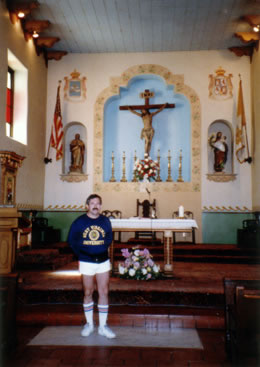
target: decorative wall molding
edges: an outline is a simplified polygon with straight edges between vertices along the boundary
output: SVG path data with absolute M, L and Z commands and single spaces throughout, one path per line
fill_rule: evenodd
M 214 206 L 216 207 L 211 206 L 207 207 L 208 206 L 203 206 L 202 211 L 204 212 L 208 212 L 215 213 L 213 212 L 224 213 L 252 213 L 254 212 L 250 209 L 244 206 L 241 208 L 238 206 L 233 207 L 231 206 L 226 207 L 224 206 Z
M 234 181 L 236 178 L 237 174 L 226 174 L 223 172 L 219 172 L 221 173 L 207 174 L 207 176 L 208 180 L 216 182 L 227 182 Z
M 158 191 L 166 191 L 170 192 L 174 191 L 187 192 L 200 192 L 201 186 L 201 132 L 201 111 L 199 98 L 195 91 L 190 87 L 184 84 L 184 75 L 175 75 L 168 69 L 160 65 L 150 64 L 143 64 L 131 67 L 124 72 L 118 77 L 111 77 L 110 82 L 110 86 L 100 93 L 95 103 L 94 110 L 94 160 L 95 164 L 94 175 L 94 192 L 109 191 L 115 191 L 140 192 L 139 187 L 140 183 L 130 182 L 103 182 L 103 131 L 104 105 L 111 96 L 119 95 L 120 91 L 120 87 L 126 87 L 132 78 L 139 75 L 150 74 L 154 74 L 162 77 L 167 85 L 175 85 L 174 91 L 187 97 L 190 102 L 191 112 L 191 172 L 191 182 L 161 182 L 151 183 L 153 192 Z
M 61 173 L 60 178 L 62 181 L 71 182 L 80 182 L 87 181 L 88 177 L 88 175 L 82 174 L 76 174 L 70 173 L 72 174 L 62 174 Z
M 36 210 L 40 211 L 44 209 L 43 205 L 36 204 L 24 203 L 18 203 L 16 206 L 18 210 Z

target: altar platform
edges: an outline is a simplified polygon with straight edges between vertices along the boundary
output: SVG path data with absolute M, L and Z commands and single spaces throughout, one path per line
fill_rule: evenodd
M 252 279 L 259 277 L 259 264 L 220 264 L 173 261 L 173 277 L 147 281 L 121 279 L 117 276 L 112 276 L 110 283 L 110 310 L 109 321 L 111 325 L 128 326 L 176 327 L 217 329 L 224 329 L 224 292 L 223 281 L 224 277 L 235 278 L 245 277 Z M 37 271 L 20 271 L 18 290 L 17 320 L 19 325 L 80 325 L 84 323 L 84 319 L 82 311 L 82 292 L 81 277 L 77 270 L 77 262 L 75 261 L 55 270 Z

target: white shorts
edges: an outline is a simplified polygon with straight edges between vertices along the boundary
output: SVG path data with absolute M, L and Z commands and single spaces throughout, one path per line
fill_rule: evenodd
M 85 262 L 79 261 L 79 272 L 82 274 L 92 276 L 96 274 L 101 273 L 107 272 L 111 270 L 111 266 L 110 261 L 109 259 L 104 262 L 100 263 L 95 263 Z

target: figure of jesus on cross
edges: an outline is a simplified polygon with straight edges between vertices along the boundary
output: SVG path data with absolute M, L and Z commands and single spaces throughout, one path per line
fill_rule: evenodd
M 144 126 L 141 132 L 141 139 L 145 139 L 145 153 L 150 154 L 151 147 L 152 141 L 154 134 L 154 129 L 152 125 L 152 120 L 154 116 L 166 108 L 173 108 L 176 106 L 173 104 L 169 104 L 167 103 L 163 104 L 159 104 L 149 105 L 149 98 L 154 97 L 154 93 L 149 91 L 150 90 L 146 90 L 142 93 L 140 93 L 140 97 L 145 99 L 145 105 L 125 106 L 120 106 L 119 109 L 122 110 L 128 110 L 134 114 L 142 118 Z M 156 111 L 151 113 L 149 109 L 157 109 Z M 141 110 L 141 113 L 140 113 L 135 110 Z

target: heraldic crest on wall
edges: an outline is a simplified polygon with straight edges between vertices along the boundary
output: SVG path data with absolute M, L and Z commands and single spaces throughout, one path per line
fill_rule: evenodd
M 75 69 L 72 73 L 70 73 L 71 77 L 64 77 L 65 82 L 64 91 L 64 99 L 71 102 L 83 102 L 86 98 L 86 90 L 87 92 L 86 86 L 86 82 L 87 78 L 85 77 L 80 78 L 80 72 L 79 72 Z
M 209 85 L 209 97 L 213 99 L 220 100 L 225 100 L 231 98 L 232 98 L 233 95 L 232 90 L 233 92 L 233 87 L 231 79 L 234 76 L 231 74 L 225 75 L 225 71 L 221 66 L 215 71 L 216 75 L 210 74 L 209 77 L 210 80 Z

